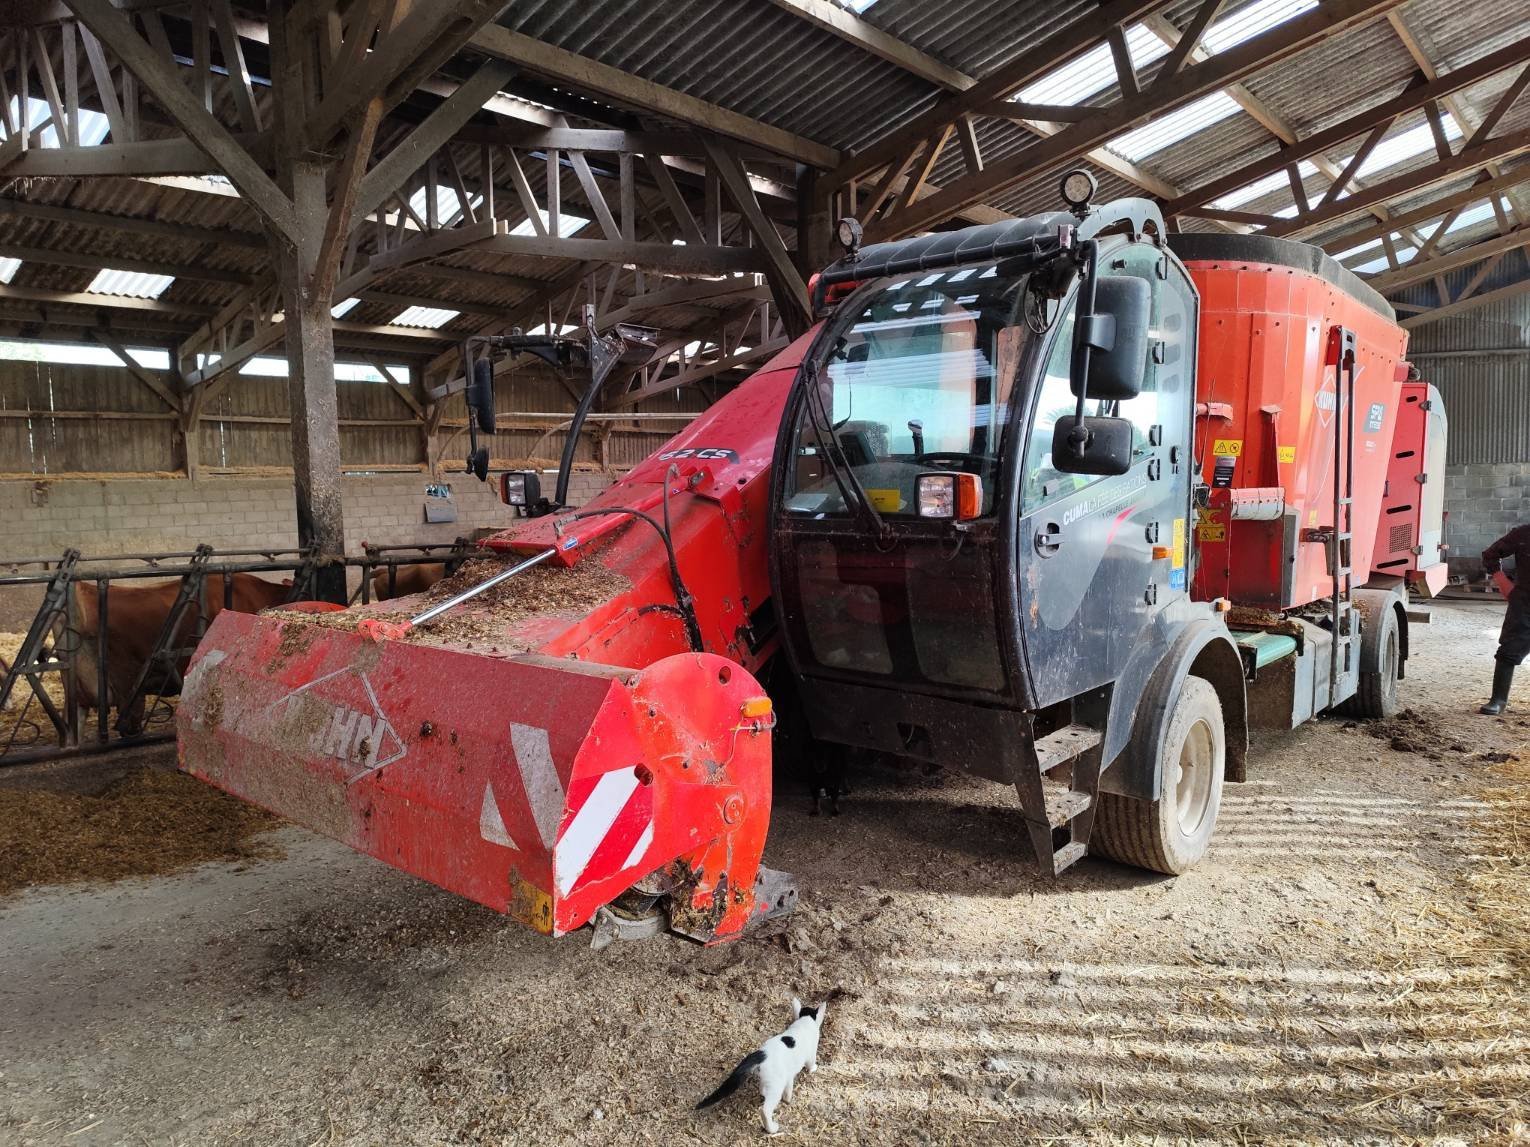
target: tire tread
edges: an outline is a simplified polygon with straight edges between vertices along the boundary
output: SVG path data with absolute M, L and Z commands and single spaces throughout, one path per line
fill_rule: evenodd
M 1090 849 L 1122 863 L 1171 875 L 1176 872 L 1167 853 L 1159 828 L 1161 815 L 1160 800 L 1144 800 L 1102 791 L 1098 796 L 1098 805 L 1090 842 Z M 1214 688 L 1204 678 L 1187 677 L 1181 691 L 1203 687 L 1215 697 Z

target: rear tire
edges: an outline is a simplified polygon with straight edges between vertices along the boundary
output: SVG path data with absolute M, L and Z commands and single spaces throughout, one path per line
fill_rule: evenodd
M 1159 758 L 1159 792 L 1157 800 L 1143 800 L 1112 793 L 1100 793 L 1090 850 L 1127 864 L 1171 875 L 1183 874 L 1199 862 L 1208 847 L 1218 814 L 1226 765 L 1226 740 L 1221 704 L 1214 686 L 1200 677 L 1186 677 L 1176 699 Z
M 1398 683 L 1401 665 L 1401 637 L 1395 609 L 1388 605 L 1380 614 L 1377 626 L 1363 637 L 1362 654 L 1370 653 L 1369 647 L 1374 641 L 1378 667 L 1377 672 L 1361 671 L 1358 680 L 1357 693 L 1336 708 L 1341 714 L 1366 719 L 1387 718 L 1399 712 Z

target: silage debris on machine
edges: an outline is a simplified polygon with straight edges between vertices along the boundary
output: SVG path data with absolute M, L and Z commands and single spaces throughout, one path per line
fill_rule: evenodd
M 410 643 L 481 647 L 497 652 L 529 652 L 539 643 L 511 637 L 506 631 L 531 618 L 547 616 L 578 616 L 590 613 L 631 587 L 630 580 L 589 559 L 570 568 L 535 566 L 413 630 L 403 640 Z M 498 559 L 474 559 L 464 564 L 454 575 L 441 581 L 402 609 L 398 600 L 382 605 L 352 608 L 342 613 L 310 614 L 275 613 L 311 626 L 352 631 L 363 617 L 405 622 L 412 614 L 467 590 L 503 571 L 508 563 Z

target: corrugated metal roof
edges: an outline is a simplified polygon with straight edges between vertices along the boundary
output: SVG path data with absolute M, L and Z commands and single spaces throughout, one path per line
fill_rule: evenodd
M 825 30 L 771 0 L 512 0 L 500 19 L 509 28 L 837 149 L 861 148 L 919 115 L 940 95 L 937 86 Z M 1306 135 L 1402 92 L 1418 69 L 1394 29 L 1382 17 L 1251 76 L 1244 84 L 1276 116 Z M 864 13 L 865 21 L 948 66 L 980 79 L 1097 9 L 1092 0 L 942 0 L 879 0 Z M 31 180 L 0 190 L 0 195 L 250 237 L 260 234 L 254 214 L 241 199 L 136 179 Z M 112 257 L 211 269 L 254 278 L 270 273 L 265 250 L 171 235 L 134 234 L 0 215 L 0 242 L 88 255 L 109 267 Z M 511 277 L 505 284 L 432 275 L 423 267 L 401 269 L 374 285 L 379 291 L 465 311 L 442 330 L 447 337 L 481 326 L 483 307 L 512 311 L 533 295 L 528 283 L 564 280 L 578 264 L 567 259 L 503 257 L 465 250 L 441 257 L 439 266 Z M 1530 24 L 1530 0 L 1497 0 L 1492 6 L 1447 0 L 1413 0 L 1401 9 L 1412 32 L 1443 69 L 1461 66 L 1521 36 Z M 1276 150 L 1279 142 L 1256 118 L 1240 110 L 1160 149 L 1134 151 L 1148 178 L 1187 190 Z M 978 141 L 988 164 L 1019 156 L 1036 143 L 1037 133 L 1011 121 L 987 116 L 976 119 Z M 1017 214 L 1055 207 L 1059 165 L 1051 165 L 993 197 L 992 205 Z M 186 318 L 233 299 L 239 284 L 178 275 L 160 299 L 187 307 Z M 92 280 L 92 268 L 24 262 L 12 280 L 21 287 L 79 293 Z M 549 81 L 538 81 L 545 99 L 562 101 L 576 123 L 613 122 L 622 111 L 555 82 L 556 95 L 545 94 Z M 346 323 L 384 325 L 403 309 L 397 301 L 363 300 L 344 316 Z M 1484 115 L 1509 79 L 1501 76 L 1461 93 L 1473 116 Z M 1277 212 L 1291 203 L 1289 189 L 1281 185 L 1237 204 L 1242 211 Z M 966 165 L 953 141 L 936 164 L 932 179 L 942 185 L 963 177 Z M 1214 27 L 1232 26 L 1276 0 L 1230 1 Z M 1113 174 L 1101 173 L 1101 198 L 1141 193 L 1137 186 Z M 1200 0 L 1178 0 L 1161 11 L 1172 26 L 1184 27 Z M 1465 174 L 1394 207 L 1403 211 L 1471 181 Z M 1494 232 L 1485 219 L 1448 237 L 1441 250 Z M 504 180 L 499 209 L 513 226 L 524 217 L 519 202 Z M 1504 118 L 1500 133 L 1530 124 L 1530 97 Z M 1368 227 L 1375 221 L 1369 214 L 1325 228 L 1318 239 Z M 565 210 L 585 215 L 577 181 L 564 176 Z M 150 329 L 175 317 L 124 311 L 124 320 Z M 665 321 L 683 324 L 708 312 L 682 307 L 662 311 Z M 1432 161 L 1432 150 L 1373 177 L 1387 178 Z M 525 167 L 534 195 L 543 195 L 544 166 L 535 162 Z M 1305 182 L 1310 196 L 1320 197 L 1329 179 L 1314 172 Z M 394 142 L 410 125 L 389 121 L 379 137 Z M 471 183 L 478 157 L 466 148 L 460 158 Z M 1392 135 L 1420 128 L 1416 114 L 1395 124 Z M 219 114 L 233 122 L 227 90 L 219 87 Z M 38 307 L 15 303 L 0 315 L 38 314 Z M 1359 142 L 1353 140 L 1327 156 L 1340 163 Z M 659 129 L 670 125 L 659 115 L 645 114 L 641 122 Z M 1112 84 L 1090 99 L 1102 103 L 1118 97 Z M 1157 63 L 1140 69 L 1143 86 L 1151 85 Z M 771 176 L 789 182 L 790 169 L 774 164 Z M 148 124 L 146 136 L 166 135 L 164 126 Z M 650 191 L 650 211 L 667 211 Z M 55 316 L 78 313 L 49 303 Z M 1217 225 L 1187 220 L 1193 230 Z

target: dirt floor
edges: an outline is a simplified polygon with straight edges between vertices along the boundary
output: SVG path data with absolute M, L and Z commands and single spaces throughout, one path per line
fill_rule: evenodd
M 784 1144 L 967 1144 L 1038 1142 L 1530 1142 L 1530 879 L 1530 767 L 1509 758 L 1530 742 L 1530 679 L 1508 718 L 1477 717 L 1499 615 L 1492 605 L 1448 605 L 1415 634 L 1405 693 L 1414 714 L 1374 730 L 1335 719 L 1257 743 L 1250 783 L 1229 789 L 1212 854 L 1198 871 L 1173 881 L 1090 858 L 1054 882 L 1033 876 L 1012 793 L 974 781 L 891 769 L 864 774 L 840 818 L 808 818 L 801 796 L 781 788 L 767 860 L 800 876 L 804 904 L 785 935 L 708 951 L 670 938 L 591 952 L 583 935 L 552 941 L 290 826 L 260 837 L 281 854 L 97 886 L 34 887 L 0 902 L 0 1143 L 26 1144 L 737 1144 L 759 1139 L 756 1109 L 742 1099 L 698 1115 L 690 1109 L 757 1040 L 786 1023 L 789 995 L 830 1002 L 819 1069 L 781 1112 Z

